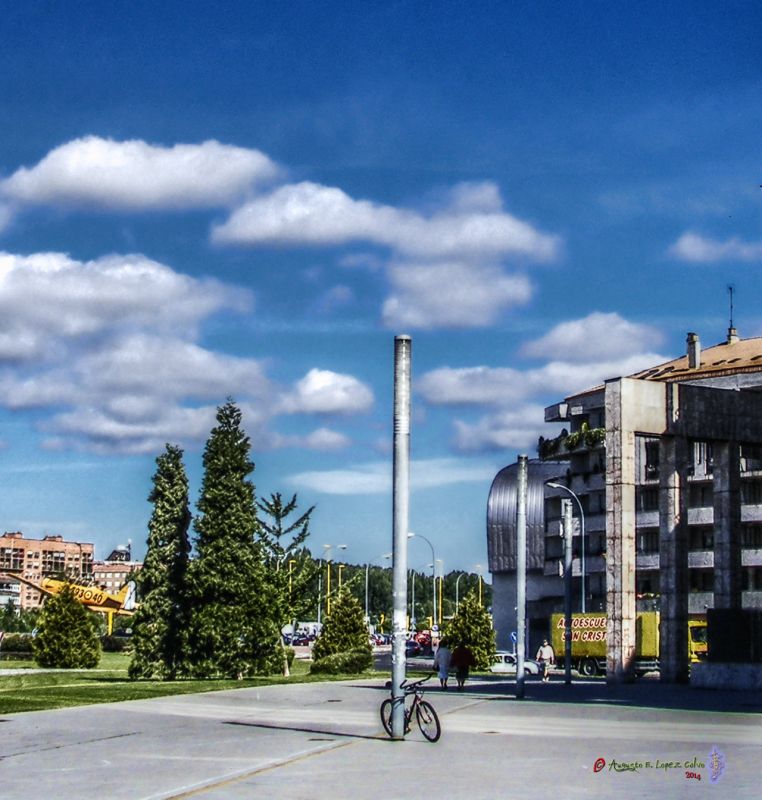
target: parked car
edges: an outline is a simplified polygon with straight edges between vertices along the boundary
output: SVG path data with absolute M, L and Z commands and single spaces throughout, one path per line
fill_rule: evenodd
M 406 641 L 406 656 L 416 656 L 420 655 L 423 651 L 422 647 L 416 641 L 411 639 Z
M 494 673 L 516 673 L 517 669 L 517 658 L 516 654 L 505 651 L 498 651 L 496 658 L 490 669 Z M 524 659 L 524 666 L 525 674 L 534 675 L 539 675 L 541 671 L 540 666 L 537 661 L 530 659 Z

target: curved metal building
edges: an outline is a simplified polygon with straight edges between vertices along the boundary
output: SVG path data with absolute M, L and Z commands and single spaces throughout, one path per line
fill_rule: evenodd
M 499 649 L 512 649 L 511 633 L 516 630 L 516 520 L 518 464 L 514 463 L 502 469 L 494 479 L 488 496 L 487 517 L 488 556 L 493 588 L 493 619 Z M 545 557 L 545 519 L 544 510 L 545 482 L 565 475 L 569 463 L 532 460 L 528 463 L 527 490 L 527 602 L 543 597 L 545 581 L 558 582 L 557 576 L 544 577 Z M 533 645 L 530 621 L 530 651 Z

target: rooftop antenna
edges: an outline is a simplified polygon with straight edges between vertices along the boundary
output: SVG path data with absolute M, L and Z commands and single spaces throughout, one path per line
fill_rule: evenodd
M 729 300 L 730 312 L 727 342 L 728 344 L 732 344 L 738 341 L 737 329 L 734 326 L 733 318 L 734 312 L 734 297 L 735 287 L 732 283 L 727 285 L 727 290 L 729 294 Z

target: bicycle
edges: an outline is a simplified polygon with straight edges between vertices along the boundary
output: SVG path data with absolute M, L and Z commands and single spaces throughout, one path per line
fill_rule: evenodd
M 392 734 L 392 711 L 395 703 L 405 702 L 404 721 L 404 730 L 406 734 L 410 732 L 412 719 L 414 712 L 419 729 L 425 738 L 431 742 L 435 742 L 440 738 L 441 728 L 439 719 L 432 705 L 423 699 L 424 690 L 421 685 L 432 677 L 434 673 L 418 681 L 410 683 L 406 680 L 399 686 L 404 690 L 404 696 L 400 698 L 389 698 L 383 701 L 380 708 L 381 721 L 386 732 L 391 738 Z M 412 702 L 407 702 L 407 697 L 412 697 Z

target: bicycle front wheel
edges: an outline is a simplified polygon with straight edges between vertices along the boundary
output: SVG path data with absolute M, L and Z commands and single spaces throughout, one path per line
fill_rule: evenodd
M 419 728 L 424 736 L 428 741 L 435 742 L 439 739 L 441 732 L 441 728 L 439 719 L 433 707 L 426 701 L 422 700 L 416 707 L 416 716 Z
M 387 734 L 391 737 L 392 735 L 392 712 L 393 704 L 391 699 L 387 699 L 382 702 L 380 709 L 380 715 L 383 727 Z

